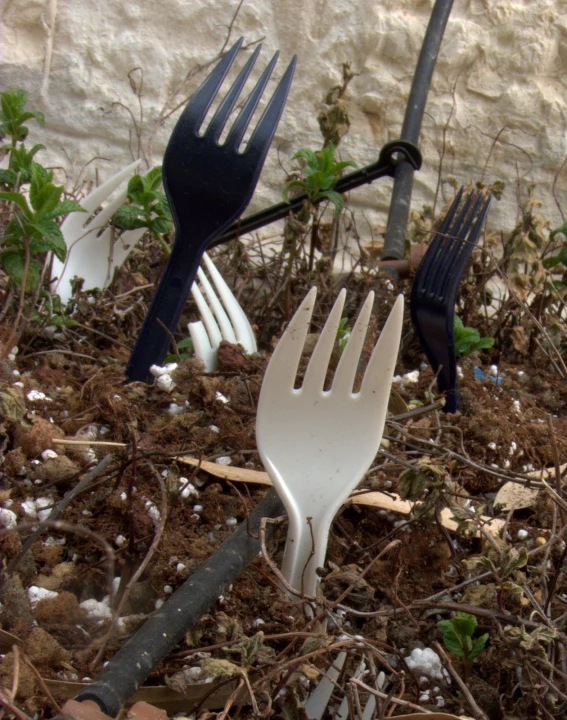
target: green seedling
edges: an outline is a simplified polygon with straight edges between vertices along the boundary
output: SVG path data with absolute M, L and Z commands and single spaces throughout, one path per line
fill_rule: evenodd
M 129 203 L 119 207 L 113 217 L 113 223 L 119 228 L 125 230 L 147 227 L 153 235 L 160 243 L 166 254 L 170 255 L 170 248 L 163 236 L 172 230 L 172 219 L 166 196 L 160 189 L 162 182 L 161 167 L 154 167 L 144 175 L 134 175 L 128 183 L 127 196 Z
M 315 249 L 320 249 L 319 234 L 321 215 L 316 206 L 319 201 L 327 199 L 335 206 L 334 215 L 336 222 L 344 206 L 344 197 L 334 189 L 340 177 L 342 170 L 347 167 L 357 167 L 353 161 L 335 161 L 335 149 L 333 143 L 329 142 L 324 148 L 317 152 L 306 149 L 299 150 L 292 158 L 304 161 L 299 176 L 287 182 L 283 191 L 284 202 L 289 202 L 289 191 L 296 186 L 307 195 L 305 206 L 312 217 L 309 262 L 309 271 L 313 269 Z M 290 263 L 293 256 L 293 251 L 290 255 Z
M 19 142 L 23 142 L 27 137 L 29 130 L 24 124 L 28 119 L 35 119 L 41 127 L 45 126 L 45 118 L 43 113 L 38 111 L 28 111 L 24 109 L 27 102 L 28 94 L 25 90 L 10 87 L 5 91 L 0 94 L 0 137 L 10 136 L 13 148 Z
M 177 355 L 173 354 L 167 355 L 164 360 L 164 363 L 175 362 L 179 360 L 184 360 L 189 358 L 194 352 L 193 343 L 192 338 L 186 337 L 176 343 L 178 353 Z
M 293 159 L 301 159 L 305 161 L 302 171 L 302 178 L 290 180 L 285 186 L 283 192 L 284 201 L 289 202 L 288 196 L 290 188 L 297 187 L 307 194 L 308 201 L 313 205 L 323 199 L 328 199 L 335 207 L 335 216 L 338 217 L 344 206 L 344 200 L 341 194 L 334 190 L 343 169 L 347 167 L 357 168 L 355 161 L 336 161 L 334 155 L 335 149 L 333 143 L 329 142 L 327 146 L 318 152 L 314 152 L 308 149 L 303 149 L 294 154 Z
M 482 337 L 478 331 L 474 328 L 469 327 L 465 327 L 461 319 L 455 315 L 454 322 L 455 346 L 455 351 L 456 355 L 466 355 L 478 350 L 491 348 L 494 344 L 495 340 L 491 337 Z
M 484 648 L 489 637 L 488 632 L 473 641 L 473 635 L 476 629 L 478 622 L 475 616 L 465 612 L 458 612 L 455 617 L 449 620 L 440 621 L 436 624 L 443 630 L 443 641 L 447 650 L 457 657 L 462 658 L 465 672 L 465 681 L 469 680 L 472 669 L 472 662 Z

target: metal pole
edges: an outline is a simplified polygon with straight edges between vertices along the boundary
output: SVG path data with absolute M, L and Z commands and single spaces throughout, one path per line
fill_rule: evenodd
M 407 141 L 417 145 L 431 80 L 446 26 L 454 0 L 436 0 L 426 32 L 417 64 L 407 105 L 400 139 Z M 382 259 L 400 260 L 404 257 L 406 229 L 409 215 L 413 182 L 414 168 L 406 161 L 402 159 L 397 166 L 395 175 Z

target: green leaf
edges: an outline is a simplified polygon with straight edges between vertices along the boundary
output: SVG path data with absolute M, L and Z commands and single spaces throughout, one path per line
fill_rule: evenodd
M 51 212 L 55 209 L 63 192 L 63 186 L 56 186 L 46 178 L 45 169 L 40 166 L 35 162 L 32 169 L 32 175 L 30 187 L 30 201 L 34 210 L 39 215 Z
M 320 196 L 328 199 L 334 204 L 335 208 L 335 216 L 337 219 L 341 212 L 344 207 L 344 200 L 341 194 L 332 190 L 326 190 L 328 191 L 321 192 Z
M 20 249 L 9 248 L 0 252 L 0 261 L 3 269 L 9 276 L 19 284 L 22 278 L 25 265 L 25 256 Z
M 128 183 L 127 190 L 127 196 L 129 201 L 142 205 L 143 204 L 140 199 L 145 191 L 144 184 L 141 176 L 137 174 L 131 177 Z
M 81 206 L 78 202 L 72 199 L 65 199 L 57 204 L 53 210 L 47 213 L 42 213 L 42 218 L 47 219 L 54 219 L 72 212 L 87 212 L 87 210 Z
M 479 340 L 475 344 L 475 350 L 488 349 L 494 347 L 495 339 L 491 337 L 479 337 Z
M 190 337 L 186 337 L 182 339 L 177 343 L 177 347 L 179 350 L 186 349 L 193 349 L 193 345 L 192 338 Z
M 0 93 L 2 115 L 1 113 L 0 118 L 3 121 L 12 119 L 18 117 L 23 111 L 27 101 L 28 93 L 22 89 L 15 89 L 10 86 L 6 91 Z
M 557 256 L 553 256 L 547 257 L 542 260 L 543 266 L 547 269 L 551 269 L 555 267 L 561 263 L 561 260 L 558 254 Z
M 558 257 L 561 263 L 565 266 L 567 266 L 567 245 L 564 245 L 559 252 Z M 567 220 L 565 224 L 563 225 L 567 225 Z
M 159 217 L 155 217 L 150 221 L 149 226 L 151 230 L 155 233 L 159 234 L 163 234 L 168 233 L 171 229 L 171 222 L 167 218 Z
M 553 230 L 550 234 L 550 239 L 553 240 L 558 233 L 563 234 L 566 238 L 567 236 L 567 220 L 564 220 L 564 221 L 560 227 Z
M 294 187 L 301 187 L 304 192 L 307 190 L 306 183 L 300 180 L 293 180 L 288 182 L 285 186 L 283 190 L 283 198 L 285 202 L 289 202 L 289 190 Z
M 450 630 L 444 633 L 443 640 L 446 648 L 453 654 L 457 657 L 464 657 L 464 651 L 460 639 L 454 630 Z
M 64 262 L 67 254 L 67 247 L 62 233 L 58 225 L 52 220 L 43 220 L 43 219 L 30 224 L 35 230 L 41 234 L 49 247 L 42 248 L 43 252 L 47 250 L 53 251 L 60 262 Z
M 22 283 L 25 267 L 25 256 L 20 249 L 10 248 L 0 252 L 0 262 L 4 270 L 18 286 Z M 29 263 L 26 284 L 26 290 L 31 291 L 35 289 L 38 281 L 42 266 L 42 264 L 32 258 Z
M 142 227 L 146 227 L 146 223 L 143 217 L 144 213 L 141 209 L 133 205 L 123 205 L 117 210 L 112 219 L 112 222 L 118 227 L 122 229 L 129 230 Z
M 452 621 L 455 631 L 462 636 L 472 636 L 478 624 L 477 618 L 473 615 L 463 612 L 458 612 L 456 616 Z
M 160 165 L 149 170 L 147 174 L 143 178 L 143 182 L 145 189 L 153 192 L 158 191 L 160 187 L 162 182 L 162 170 Z
M 18 192 L 8 191 L 0 191 L 0 198 L 7 200 L 16 204 L 22 209 L 26 216 L 26 217 L 31 218 L 33 214 L 27 203 L 26 199 L 22 194 Z
M 489 635 L 487 632 L 477 639 L 469 655 L 471 660 L 477 657 L 482 650 L 485 646 L 487 641 L 488 641 Z
M 17 178 L 17 172 L 11 169 L 0 168 L 0 184 L 9 186 L 9 187 L 13 188 L 16 182 Z
M 308 149 L 302 149 L 295 153 L 292 157 L 292 159 L 304 159 L 308 162 L 306 163 L 317 166 L 317 157 L 314 152 Z

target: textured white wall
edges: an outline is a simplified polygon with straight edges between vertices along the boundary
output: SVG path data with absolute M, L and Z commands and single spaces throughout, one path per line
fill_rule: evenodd
M 360 75 L 352 81 L 347 98 L 352 127 L 341 145 L 342 154 L 363 165 L 376 159 L 380 145 L 398 136 L 412 75 L 433 3 L 429 0 L 247 0 L 164 0 L 155 3 L 123 0 L 4 0 L 0 41 L 1 88 L 10 84 L 30 90 L 30 108 L 45 110 L 48 128 L 31 136 L 32 141 L 44 141 L 50 151 L 40 156 L 43 162 L 64 167 L 73 182 L 83 173 L 104 179 L 138 153 L 133 119 L 117 102 L 128 107 L 139 124 L 141 111 L 126 74 L 135 68 L 143 69 L 143 111 L 142 148 L 158 164 L 177 114 L 172 115 L 155 131 L 163 107 L 173 108 L 191 93 L 207 73 L 198 67 L 215 58 L 226 39 L 232 19 L 231 42 L 243 34 L 246 44 L 264 38 L 260 68 L 275 49 L 281 49 L 278 76 L 293 53 L 298 53 L 298 67 L 288 103 L 252 206 L 255 211 L 279 199 L 284 177 L 280 162 L 289 169 L 289 157 L 301 147 L 319 148 L 321 139 L 316 118 L 326 92 L 341 81 L 341 63 L 348 61 Z M 517 195 L 525 196 L 528 182 L 537 181 L 547 215 L 555 225 L 562 220 L 551 189 L 567 153 L 567 0 L 455 0 L 433 81 L 421 137 L 425 167 L 416 175 L 413 208 L 433 201 L 439 173 L 440 151 L 446 134 L 442 176 L 452 174 L 460 181 L 505 179 L 508 185 L 503 201 L 491 209 L 491 226 L 511 229 L 517 217 Z M 372 225 L 385 222 L 390 184 L 383 182 L 351 193 L 351 204 L 363 208 Z M 567 171 L 565 167 L 557 178 L 555 193 L 567 213 Z M 365 221 L 359 222 L 359 230 L 366 235 Z M 141 70 L 132 73 L 139 84 Z

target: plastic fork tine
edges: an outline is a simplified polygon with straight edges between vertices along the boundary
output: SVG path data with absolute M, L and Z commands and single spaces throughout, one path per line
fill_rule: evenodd
M 209 275 L 215 286 L 216 291 L 222 300 L 224 308 L 228 314 L 236 337 L 236 341 L 242 345 L 249 354 L 257 352 L 256 340 L 248 319 L 241 307 L 224 280 L 222 276 L 206 252 L 203 254 L 203 260 L 207 268 Z
M 290 88 L 297 60 L 295 56 L 290 62 L 275 91 L 264 111 L 248 143 L 247 148 L 260 146 L 268 142 L 272 135 L 272 128 L 277 124 L 282 111 L 282 108 Z
M 219 62 L 207 78 L 191 98 L 182 115 L 187 123 L 184 128 L 187 132 L 198 132 L 213 101 L 232 65 L 243 42 L 243 38 L 240 38 L 224 56 Z M 174 131 L 178 129 L 177 125 Z
M 456 219 L 449 224 L 442 236 L 438 230 L 439 242 L 439 247 L 433 264 L 430 269 L 430 274 L 428 278 L 427 293 L 434 294 L 436 288 L 441 287 L 447 276 L 447 270 L 450 270 L 452 263 L 457 255 L 462 244 L 462 238 L 466 237 L 468 227 L 466 220 L 475 194 L 470 193 Z
M 435 294 L 438 294 L 442 301 L 446 294 L 449 298 L 453 291 L 458 290 L 458 283 L 473 250 L 488 207 L 486 203 L 473 226 L 473 221 L 483 198 L 479 195 L 462 227 L 458 232 L 458 238 L 453 239 L 452 245 L 447 257 L 441 266 Z M 456 287 L 451 281 L 453 277 L 457 278 Z
M 391 311 L 378 340 L 373 350 L 362 381 L 360 394 L 377 394 L 385 392 L 384 386 L 389 389 L 397 356 L 399 343 L 399 330 L 403 321 L 403 297 L 399 295 Z M 388 406 L 384 406 L 384 417 Z
M 275 349 L 270 361 L 269 369 L 271 377 L 278 377 L 280 386 L 282 390 L 293 388 L 299 363 L 308 331 L 314 307 L 316 295 L 316 287 L 313 287 L 309 292 L 299 307 Z
M 347 344 L 342 353 L 334 378 L 332 386 L 332 390 L 343 394 L 348 394 L 352 393 L 358 365 L 365 339 L 374 301 L 374 292 L 371 291 L 368 296 L 360 312 Z
M 250 94 L 245 102 L 226 139 L 226 146 L 236 151 L 240 145 L 256 108 L 262 96 L 264 90 L 272 73 L 279 56 L 279 50 L 274 55 L 262 74 L 255 87 Z
M 260 52 L 261 44 L 256 47 L 254 52 L 240 73 L 216 111 L 204 134 L 217 142 L 221 134 L 231 112 L 234 107 Z
M 222 337 L 232 343 L 237 343 L 236 337 L 228 316 L 217 296 L 208 279 L 201 268 L 199 268 L 197 276 L 206 297 L 220 328 Z
M 325 324 L 310 359 L 304 378 L 302 386 L 302 391 L 317 394 L 323 389 L 331 355 L 335 344 L 347 290 L 343 288 L 340 292 L 337 298 Z
M 427 252 L 422 261 L 422 265 L 420 265 L 420 273 L 423 273 L 424 278 L 429 276 L 430 269 L 435 266 L 436 261 L 441 248 L 442 242 L 445 236 L 460 202 L 463 192 L 463 188 L 461 187 L 442 222 L 432 239 Z
M 191 290 L 194 299 L 196 303 L 205 326 L 212 346 L 218 347 L 223 338 L 214 316 L 198 285 L 194 283 Z M 195 326 L 199 323 L 190 323 L 189 326 Z

